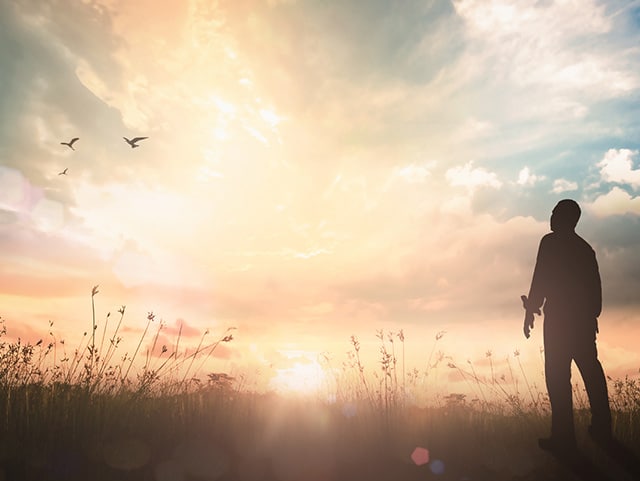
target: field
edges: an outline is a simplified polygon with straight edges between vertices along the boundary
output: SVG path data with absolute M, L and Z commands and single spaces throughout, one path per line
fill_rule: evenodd
M 576 473 L 537 447 L 537 438 L 548 434 L 549 409 L 545 394 L 531 385 L 516 364 L 511 375 L 519 377 L 521 390 L 506 389 L 505 379 L 496 379 L 491 363 L 488 373 L 479 373 L 470 361 L 463 369 L 432 350 L 428 369 L 443 368 L 456 370 L 480 394 L 474 398 L 453 392 L 426 405 L 415 401 L 420 371 L 405 372 L 404 362 L 397 362 L 404 342 L 404 333 L 379 333 L 380 357 L 378 366 L 364 366 L 360 359 L 360 344 L 352 337 L 350 361 L 338 369 L 331 369 L 332 395 L 282 397 L 272 393 L 256 393 L 225 373 L 203 373 L 200 368 L 220 343 L 233 342 L 233 333 L 223 332 L 215 342 L 179 356 L 179 346 L 162 347 L 162 356 L 154 358 L 140 349 L 146 336 L 154 343 L 154 333 L 149 332 L 153 314 L 134 354 L 122 356 L 118 351 L 119 335 L 126 309 L 122 308 L 117 318 L 98 326 L 93 312 L 93 328 L 73 350 L 54 339 L 27 344 L 0 337 L 0 479 L 50 480 L 143 480 L 164 481 L 209 480 L 232 481 L 445 480 L 493 480 L 633 479 L 586 436 L 589 414 L 583 392 L 576 385 L 575 394 L 577 435 L 584 457 L 583 470 Z M 635 463 L 640 452 L 640 382 L 635 378 L 609 379 L 610 400 L 613 410 L 615 436 Z

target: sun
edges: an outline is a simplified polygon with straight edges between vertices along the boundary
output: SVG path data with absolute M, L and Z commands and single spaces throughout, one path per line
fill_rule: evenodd
M 314 361 L 304 363 L 296 362 L 291 367 L 276 369 L 276 374 L 270 379 L 269 386 L 274 390 L 283 394 L 313 394 L 318 392 L 324 384 L 325 378 L 325 374 L 320 364 Z

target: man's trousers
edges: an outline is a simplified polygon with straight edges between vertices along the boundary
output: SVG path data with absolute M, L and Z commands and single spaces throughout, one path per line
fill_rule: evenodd
M 564 319 L 549 319 L 545 317 L 544 328 L 545 376 L 552 412 L 551 437 L 560 442 L 575 443 L 575 435 L 572 396 L 571 373 L 571 364 L 574 360 L 583 379 L 590 404 L 592 419 L 591 428 L 599 433 L 611 433 L 611 414 L 608 399 L 607 385 L 603 369 L 597 355 L 595 330 L 588 327 L 594 323 L 563 323 Z

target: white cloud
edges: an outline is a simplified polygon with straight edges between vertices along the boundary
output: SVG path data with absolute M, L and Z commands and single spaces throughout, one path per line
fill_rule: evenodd
M 638 153 L 638 151 L 632 151 L 628 149 L 610 149 L 606 152 L 604 157 L 597 165 L 600 169 L 601 176 L 604 181 L 628 184 L 635 188 L 640 187 L 640 169 L 633 169 L 633 164 L 632 160 Z
M 416 184 L 420 183 L 424 183 L 427 178 L 431 175 L 427 165 L 421 165 L 413 163 L 408 165 L 400 167 L 396 167 L 394 170 L 394 177 L 398 177 L 402 179 L 408 183 L 412 183 Z
M 473 168 L 473 160 L 461 167 L 457 166 L 447 170 L 446 174 L 446 178 L 452 186 L 462 186 L 473 189 L 484 186 L 495 188 L 500 188 L 502 184 L 497 177 L 496 173 L 490 172 L 483 168 Z
M 528 185 L 533 185 L 540 180 L 544 179 L 544 176 L 538 176 L 531 173 L 529 167 L 525 166 L 519 173 L 516 183 L 523 186 Z
M 600 196 L 595 199 L 593 203 L 587 205 L 586 208 L 597 216 L 602 217 L 614 215 L 622 215 L 630 213 L 636 215 L 640 215 L 640 196 L 633 197 L 625 191 L 619 187 L 615 187 L 608 193 Z
M 607 14 L 605 5 L 594 0 L 541 2 L 533 0 L 455 0 L 453 4 L 459 16 L 463 18 L 478 50 L 491 61 L 486 63 L 501 77 L 509 78 L 521 86 L 540 86 L 572 96 L 578 91 L 588 92 L 600 96 L 615 96 L 627 93 L 637 87 L 639 79 L 637 74 L 624 59 L 624 52 L 618 50 L 616 56 L 605 52 L 593 45 L 585 45 L 583 38 L 611 33 L 615 23 Z M 580 106 L 575 115 L 583 115 L 584 108 Z
M 570 191 L 574 191 L 578 189 L 578 184 L 573 181 L 569 181 L 563 178 L 554 180 L 552 191 L 557 194 Z
M 507 36 L 526 37 L 534 37 L 536 32 L 550 33 L 545 41 L 552 43 L 565 38 L 582 34 L 595 34 L 604 33 L 610 30 L 612 26 L 611 20 L 606 15 L 605 9 L 594 0 L 541 2 L 535 0 L 461 0 L 454 0 L 453 4 L 458 14 L 462 16 L 475 33 L 481 32 L 496 40 Z M 556 28 L 559 24 L 565 28 L 560 29 Z M 541 36 L 540 42 L 546 39 Z

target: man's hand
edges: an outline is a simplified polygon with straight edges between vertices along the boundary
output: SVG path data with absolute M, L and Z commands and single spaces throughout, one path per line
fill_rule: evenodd
M 541 314 L 540 309 L 532 310 L 528 309 L 528 299 L 526 295 L 522 295 L 521 298 L 525 312 L 523 331 L 526 338 L 530 338 L 530 331 L 534 326 L 534 314 Z
M 533 329 L 534 325 L 534 313 L 530 311 L 526 311 L 524 321 L 523 331 L 526 338 L 528 339 L 530 336 L 530 330 Z

